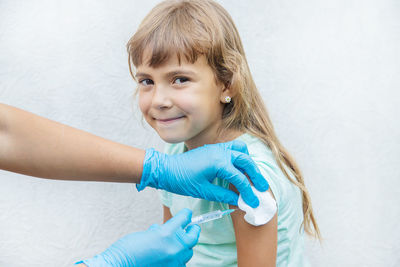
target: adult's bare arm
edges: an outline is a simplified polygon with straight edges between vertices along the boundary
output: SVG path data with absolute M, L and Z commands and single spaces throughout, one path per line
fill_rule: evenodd
M 142 173 L 145 151 L 107 140 L 84 131 L 53 121 L 14 107 L 0 103 L 0 169 L 43 178 L 67 180 L 98 181 L 139 183 Z

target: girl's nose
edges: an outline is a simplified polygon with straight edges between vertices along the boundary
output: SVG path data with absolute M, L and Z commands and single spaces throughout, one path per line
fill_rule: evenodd
M 152 104 L 153 108 L 160 109 L 166 109 L 171 107 L 172 106 L 172 102 L 170 97 L 168 88 L 160 86 L 158 86 L 154 88 L 152 99 Z

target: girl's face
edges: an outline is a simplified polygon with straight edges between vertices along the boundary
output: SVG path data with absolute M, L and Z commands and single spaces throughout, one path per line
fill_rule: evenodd
M 205 56 L 200 56 L 194 64 L 186 61 L 184 57 L 181 58 L 180 66 L 177 57 L 172 57 L 164 64 L 156 68 L 145 65 L 138 66 L 136 77 L 139 84 L 138 88 L 139 92 L 139 106 L 146 120 L 157 132 L 162 139 L 169 143 L 176 143 L 184 141 L 188 148 L 192 149 L 207 143 L 211 143 L 217 140 L 217 130 L 222 120 L 223 103 L 222 102 L 229 90 L 224 89 L 224 85 L 216 83 L 212 69 L 207 63 Z M 148 62 L 145 53 L 143 62 Z

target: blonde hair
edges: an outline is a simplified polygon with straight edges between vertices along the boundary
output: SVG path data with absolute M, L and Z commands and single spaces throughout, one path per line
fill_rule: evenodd
M 183 55 L 188 62 L 194 63 L 200 55 L 204 55 L 209 65 L 213 70 L 216 80 L 225 84 L 235 93 L 231 103 L 225 106 L 222 118 L 222 124 L 224 129 L 233 129 L 247 132 L 261 139 L 271 150 L 280 168 L 286 177 L 294 184 L 299 187 L 302 193 L 304 224 L 305 232 L 320 239 L 320 232 L 313 213 L 309 194 L 305 186 L 303 177 L 294 159 L 282 145 L 277 137 L 265 106 L 251 75 L 245 55 L 241 40 L 233 20 L 224 8 L 212 0 L 169 0 L 160 3 L 154 7 L 141 23 L 137 31 L 127 44 L 129 67 L 131 75 L 135 79 L 132 69 L 131 63 L 136 67 L 142 64 L 144 51 L 148 48 L 151 56 L 148 62 L 149 66 L 156 67 L 168 60 L 170 56 L 177 55 L 179 63 Z M 284 166 L 288 167 L 293 174 L 295 179 L 290 176 Z

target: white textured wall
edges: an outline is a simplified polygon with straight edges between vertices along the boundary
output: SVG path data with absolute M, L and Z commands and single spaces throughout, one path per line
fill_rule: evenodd
M 322 247 L 311 241 L 306 242 L 312 266 L 400 266 L 400 232 L 397 225 L 400 219 L 400 125 L 399 121 L 400 85 L 400 2 L 395 0 L 279 1 L 220 1 L 232 15 L 239 29 L 254 77 L 261 91 L 281 140 L 297 159 L 304 173 L 320 228 L 325 239 Z M 128 72 L 125 45 L 143 17 L 157 1 L 106 1 L 50 0 L 24 1 L 0 0 L 0 102 L 10 104 L 115 141 L 144 148 L 150 146 L 162 149 L 162 143 L 152 129 L 143 129 L 138 111 L 133 107 L 132 94 L 134 87 Z M 0 266 L 70 266 L 74 261 L 100 252 L 124 234 L 147 228 L 150 224 L 162 221 L 159 198 L 151 188 L 139 194 L 133 185 L 40 180 L 0 170 Z

